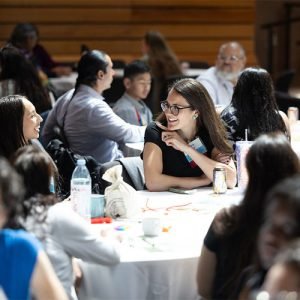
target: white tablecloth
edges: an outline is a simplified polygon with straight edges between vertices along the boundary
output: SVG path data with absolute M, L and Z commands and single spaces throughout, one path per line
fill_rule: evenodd
M 113 267 L 108 267 L 80 262 L 83 273 L 83 280 L 79 295 L 79 299 L 150 300 L 180 300 L 197 299 L 196 278 L 197 263 L 201 248 L 203 239 L 216 212 L 220 209 L 239 202 L 242 196 L 237 189 L 228 191 L 225 195 L 214 195 L 211 188 L 201 188 L 196 194 L 184 195 L 167 192 L 156 193 L 145 191 L 138 192 L 141 205 L 146 210 L 134 220 L 122 220 L 115 222 L 110 226 L 123 225 L 127 228 L 124 232 L 124 242 L 121 253 L 121 263 Z M 156 238 L 145 238 L 142 233 L 142 226 L 141 221 L 144 216 L 160 216 L 164 228 L 170 228 L 169 232 L 163 232 Z
M 73 88 L 74 88 L 76 81 L 78 75 L 76 71 L 70 74 L 72 75 L 58 77 L 54 78 L 49 78 L 49 82 L 52 84 L 55 89 L 57 94 L 60 95 Z M 189 69 L 185 71 L 185 75 L 193 76 L 200 75 L 204 71 L 206 70 L 200 69 Z M 114 69 L 115 73 L 115 77 L 123 77 L 123 73 L 124 73 L 123 69 Z
M 66 76 L 57 77 L 53 78 L 49 78 L 49 81 L 53 87 L 54 87 L 56 92 L 59 96 L 71 89 L 75 87 L 75 85 L 78 74 L 77 72 L 72 72 L 70 75 Z M 115 77 L 122 77 L 123 75 L 123 70 L 121 69 L 114 69 L 115 73 Z

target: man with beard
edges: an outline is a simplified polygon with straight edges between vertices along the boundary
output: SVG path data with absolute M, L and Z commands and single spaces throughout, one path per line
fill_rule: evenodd
M 238 77 L 240 73 L 244 68 L 246 63 L 246 57 L 244 48 L 237 42 L 232 41 L 224 44 L 220 46 L 215 66 L 208 69 L 197 78 L 197 79 L 207 90 L 213 101 L 215 105 L 220 106 L 226 106 L 230 103 L 232 96 L 234 87 L 237 81 Z

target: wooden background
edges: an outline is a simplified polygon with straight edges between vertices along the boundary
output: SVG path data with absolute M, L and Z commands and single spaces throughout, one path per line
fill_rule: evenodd
M 0 0 L 0 45 L 4 45 L 15 24 L 19 22 L 31 22 L 38 26 L 40 33 L 40 41 L 57 61 L 70 62 L 77 61 L 79 57 L 81 44 L 85 44 L 92 49 L 99 49 L 105 51 L 114 59 L 122 59 L 128 61 L 141 56 L 141 41 L 145 32 L 149 30 L 155 30 L 163 33 L 180 60 L 199 60 L 214 64 L 215 59 L 218 48 L 224 41 L 236 40 L 242 43 L 247 52 L 248 64 L 255 64 L 254 43 L 255 0 L 84 0 Z

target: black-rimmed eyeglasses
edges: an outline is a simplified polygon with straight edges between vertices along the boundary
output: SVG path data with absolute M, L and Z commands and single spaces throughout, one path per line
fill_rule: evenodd
M 169 109 L 171 113 L 175 116 L 177 116 L 179 114 L 180 110 L 190 108 L 192 108 L 192 106 L 181 107 L 177 105 L 169 105 L 167 101 L 162 101 L 161 103 L 161 107 L 163 111 L 164 112 L 165 112 Z

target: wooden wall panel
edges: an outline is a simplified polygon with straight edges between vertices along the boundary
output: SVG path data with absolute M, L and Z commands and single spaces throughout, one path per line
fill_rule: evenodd
M 134 0 L 92 0 L 87 1 L 79 0 L 42 0 L 1 0 L 1 6 L 11 7 L 20 6 L 26 7 L 35 6 L 45 7 L 56 6 L 58 7 L 69 6 L 69 7 L 74 6 L 86 7 L 93 6 L 108 6 L 112 7 L 129 6 L 133 7 L 140 6 L 177 6 L 184 7 L 188 6 L 213 7 L 246 7 L 253 8 L 253 0 L 184 0 Z
M 244 45 L 248 54 L 248 62 L 253 65 L 256 61 L 253 49 L 255 8 L 253 0 L 118 0 L 109 1 L 101 0 L 0 0 L 0 44 L 3 45 L 8 38 L 15 24 L 19 22 L 33 22 L 39 27 L 41 41 L 55 58 L 61 61 L 70 61 L 79 59 L 80 44 L 85 44 L 91 48 L 96 48 L 104 50 L 114 58 L 122 58 L 128 60 L 141 56 L 141 41 L 145 32 L 149 30 L 155 30 L 163 33 L 180 59 L 206 60 L 213 65 L 219 45 L 225 41 L 238 40 Z

